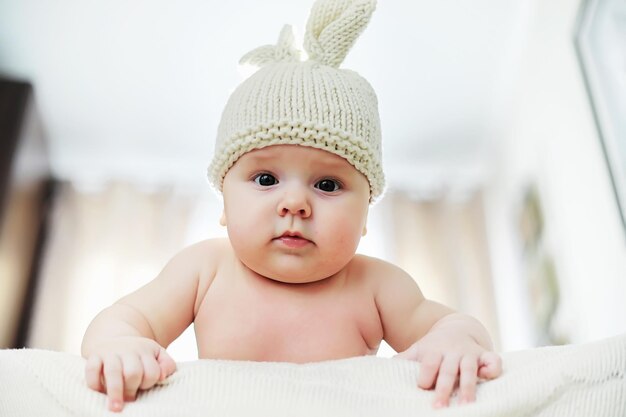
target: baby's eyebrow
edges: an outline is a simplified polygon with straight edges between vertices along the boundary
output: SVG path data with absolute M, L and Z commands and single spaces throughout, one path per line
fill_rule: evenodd
M 248 154 L 248 158 L 247 159 L 256 161 L 257 160 L 265 161 L 268 160 L 275 159 L 275 156 L 261 152 L 255 152 L 253 151 Z
M 317 155 L 308 160 L 311 167 L 317 170 L 330 171 L 340 173 L 347 173 L 357 169 L 345 160 L 339 157 L 336 158 Z M 270 152 L 263 152 L 263 149 L 250 152 L 247 156 L 246 160 L 246 165 L 251 165 L 255 166 L 268 164 L 271 163 L 276 163 L 280 164 L 282 159 L 285 156 L 278 156 Z
M 266 165 L 271 162 L 276 160 L 276 158 L 270 155 L 266 154 L 259 154 L 252 152 L 247 155 L 245 159 L 245 166 L 253 166 Z
M 328 159 L 329 160 L 315 161 L 313 165 L 322 169 L 334 170 L 338 170 L 343 172 L 355 170 L 357 169 L 346 161 L 342 160 Z

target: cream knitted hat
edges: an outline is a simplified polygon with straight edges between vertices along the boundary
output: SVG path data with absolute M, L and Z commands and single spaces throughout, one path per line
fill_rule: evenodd
M 291 144 L 319 148 L 343 157 L 368 179 L 370 186 L 370 202 L 374 201 L 384 190 L 384 175 L 382 169 L 381 133 L 376 94 L 369 83 L 354 71 L 338 68 L 357 38 L 366 26 L 375 8 L 375 0 L 318 0 L 313 6 L 307 25 L 303 46 L 310 59 L 300 62 L 299 53 L 293 45 L 293 36 L 290 25 L 285 26 L 281 32 L 277 45 L 262 46 L 246 54 L 239 62 L 257 65 L 261 68 L 237 87 L 227 102 L 219 125 L 214 156 L 208 170 L 209 181 L 221 192 L 224 176 L 240 156 L 252 150 L 274 145 Z

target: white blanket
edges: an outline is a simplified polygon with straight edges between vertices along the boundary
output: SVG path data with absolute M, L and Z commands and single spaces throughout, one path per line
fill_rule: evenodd
M 433 392 L 416 388 L 419 364 L 403 360 L 372 357 L 364 357 L 308 364 L 266 363 L 208 360 L 179 363 L 177 372 L 161 384 L 139 396 L 135 403 L 127 403 L 121 416 L 360 416 L 600 416 L 615 417 L 626 416 L 626 335 L 588 344 L 540 348 L 503 354 L 504 373 L 499 379 L 479 384 L 476 403 L 459 407 L 454 398 L 450 408 L 435 411 L 431 407 Z M 0 350 L 0 416 L 46 416 L 110 416 L 116 414 L 106 411 L 105 395 L 87 389 L 84 380 L 84 360 L 78 356 L 43 350 L 26 349 L 22 350 Z

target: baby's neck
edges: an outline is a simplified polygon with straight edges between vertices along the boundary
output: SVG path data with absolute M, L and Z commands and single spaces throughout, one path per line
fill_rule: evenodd
M 245 280 L 250 283 L 274 288 L 278 289 L 282 288 L 288 291 L 310 291 L 314 292 L 319 291 L 325 291 L 333 287 L 338 285 L 345 280 L 347 275 L 346 270 L 348 268 L 343 268 L 333 275 L 306 282 L 297 282 L 297 280 L 282 279 L 277 277 L 267 276 L 259 273 L 250 268 L 240 261 L 238 261 L 239 265 L 239 275 Z

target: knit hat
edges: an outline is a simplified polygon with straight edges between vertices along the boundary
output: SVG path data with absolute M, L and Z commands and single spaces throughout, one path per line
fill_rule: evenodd
M 301 62 L 299 52 L 293 45 L 294 40 L 291 28 L 288 24 L 282 29 L 277 44 L 262 46 L 246 54 L 239 62 L 260 66 L 260 69 L 239 85 L 228 100 L 219 124 L 214 157 L 208 169 L 209 180 L 217 190 L 222 191 L 224 176 L 240 156 L 252 150 L 274 145 L 300 145 L 321 149 L 343 157 L 368 179 L 370 187 L 370 202 L 374 201 L 384 190 L 384 175 L 382 169 L 381 131 L 375 92 L 365 79 L 353 71 L 339 68 L 347 53 L 366 26 L 375 8 L 376 0 L 319 0 L 313 5 L 306 29 L 304 47 L 309 59 Z

